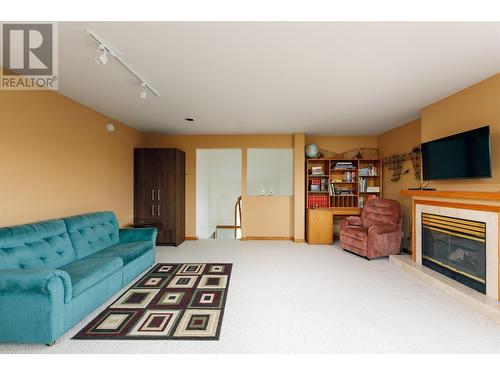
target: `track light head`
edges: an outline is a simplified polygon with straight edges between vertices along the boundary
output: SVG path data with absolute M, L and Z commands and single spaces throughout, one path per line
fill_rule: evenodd
M 146 85 L 145 83 L 141 83 L 141 88 L 139 94 L 140 98 L 142 99 L 146 99 L 148 94 L 148 93 L 146 89 Z
M 95 58 L 95 60 L 98 65 L 102 65 L 106 64 L 108 60 L 107 56 L 107 52 L 104 46 L 101 45 L 99 48 L 102 52 L 102 54 Z

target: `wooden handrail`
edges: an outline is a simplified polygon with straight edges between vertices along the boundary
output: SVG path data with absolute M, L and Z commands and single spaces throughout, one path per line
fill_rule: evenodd
M 235 207 L 234 216 L 234 226 L 238 226 L 238 213 L 239 215 L 240 223 L 239 228 L 242 228 L 241 227 L 241 196 L 239 196 L 236 203 Z M 235 240 L 237 237 L 237 230 L 238 228 L 235 228 L 234 230 Z
M 241 203 L 242 199 L 240 195 L 236 202 L 234 210 L 234 225 L 216 225 L 215 238 L 217 237 L 216 234 L 218 229 L 234 229 L 234 235 L 236 240 L 237 236 L 237 230 L 242 228 L 241 227 Z M 238 214 L 239 216 L 240 225 L 238 225 Z

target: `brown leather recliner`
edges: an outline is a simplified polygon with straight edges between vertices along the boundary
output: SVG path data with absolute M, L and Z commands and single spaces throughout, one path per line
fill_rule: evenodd
M 347 217 L 341 222 L 340 231 L 340 246 L 344 249 L 370 259 L 399 253 L 402 239 L 402 215 L 399 203 L 395 200 L 375 198 L 367 201 L 362 211 L 361 217 L 353 216 Z

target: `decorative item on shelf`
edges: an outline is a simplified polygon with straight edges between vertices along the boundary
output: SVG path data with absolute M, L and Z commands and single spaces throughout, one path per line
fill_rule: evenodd
M 319 148 L 317 144 L 310 144 L 305 147 L 305 152 L 306 156 L 310 159 L 321 158 L 345 160 L 361 160 L 366 159 L 370 160 L 378 158 L 378 149 L 374 148 L 360 148 L 349 151 L 342 153 L 337 153 L 324 149 Z
M 315 144 L 308 144 L 305 149 L 305 153 L 308 158 L 317 158 L 320 150 L 318 146 Z
M 389 170 L 392 170 L 391 182 L 399 181 L 402 173 L 402 165 L 404 161 L 411 160 L 413 166 L 415 179 L 420 180 L 421 170 L 421 150 L 420 146 L 415 146 L 410 153 L 402 154 L 397 154 L 387 157 L 383 159 L 384 166 L 387 166 Z
M 374 148 L 360 148 L 350 151 L 344 152 L 341 157 L 345 159 L 377 159 L 378 157 L 378 149 Z
M 380 187 L 376 186 L 369 186 L 366 188 L 366 192 L 371 193 L 376 193 L 380 192 Z

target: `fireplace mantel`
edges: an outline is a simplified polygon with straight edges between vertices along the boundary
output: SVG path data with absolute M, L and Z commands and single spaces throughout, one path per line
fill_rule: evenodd
M 421 197 L 451 198 L 456 199 L 483 200 L 500 201 L 500 192 L 474 191 L 457 191 L 423 190 L 401 190 L 401 194 L 406 196 Z

